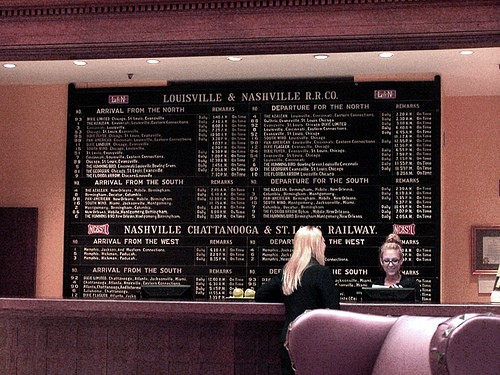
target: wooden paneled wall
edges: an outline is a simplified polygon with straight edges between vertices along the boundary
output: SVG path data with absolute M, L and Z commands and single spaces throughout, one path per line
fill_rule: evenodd
M 0 299 L 0 374 L 5 375 L 280 375 L 279 340 L 283 320 L 284 308 L 282 304 L 268 304 L 249 302 L 163 302 L 123 301 L 118 300 Z M 469 313 L 500 313 L 500 305 L 441 305 L 419 304 L 410 305 L 398 304 L 342 304 L 341 310 L 380 315 L 394 315 L 453 316 Z
M 246 321 L 204 320 L 188 319 L 178 320 L 166 319 L 58 317 L 12 317 L 0 319 L 0 373 L 6 375 L 95 375 L 99 374 L 106 375 L 280 375 L 278 342 L 281 323 L 261 321 L 254 322 Z

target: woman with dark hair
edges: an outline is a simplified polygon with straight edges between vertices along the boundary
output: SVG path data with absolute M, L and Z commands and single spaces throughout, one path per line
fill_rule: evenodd
M 255 302 L 285 302 L 285 320 L 280 339 L 281 349 L 281 359 L 282 375 L 288 375 L 294 374 L 288 353 L 284 346 L 288 325 L 297 317 L 307 310 L 322 308 L 340 309 L 339 295 L 331 269 L 325 265 L 325 253 L 326 245 L 321 230 L 313 226 L 301 227 L 295 234 L 293 244 L 293 253 L 281 272 L 267 283 L 263 285 L 256 291 Z

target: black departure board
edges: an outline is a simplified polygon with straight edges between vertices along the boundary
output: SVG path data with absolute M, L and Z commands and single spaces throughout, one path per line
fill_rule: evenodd
M 405 257 L 404 273 L 420 280 L 423 302 L 439 303 L 440 293 L 440 79 L 431 81 L 405 82 L 366 82 L 315 80 L 176 83 L 164 87 L 84 88 L 69 87 L 64 268 L 64 296 L 76 298 L 135 298 L 142 285 L 191 284 L 195 300 L 219 300 L 230 296 L 234 288 L 257 288 L 276 274 L 291 255 L 293 234 L 302 224 L 321 227 L 327 244 L 326 265 L 332 268 L 341 292 L 342 302 L 359 301 L 361 288 L 382 275 L 378 260 L 378 248 L 391 231 L 401 235 Z

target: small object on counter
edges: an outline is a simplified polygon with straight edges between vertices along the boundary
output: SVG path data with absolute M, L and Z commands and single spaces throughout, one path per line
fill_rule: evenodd
M 244 292 L 243 289 L 239 288 L 234 288 L 232 293 L 233 297 L 239 298 L 244 296 Z
M 255 296 L 255 290 L 250 288 L 247 288 L 244 293 L 244 296 L 248 298 L 254 298 Z

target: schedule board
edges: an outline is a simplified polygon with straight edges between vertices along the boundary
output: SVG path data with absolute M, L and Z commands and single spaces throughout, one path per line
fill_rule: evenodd
M 378 260 L 378 249 L 388 233 L 395 232 L 402 236 L 405 258 L 404 273 L 421 281 L 423 302 L 440 302 L 440 79 L 431 81 L 405 82 L 366 82 L 315 80 L 176 83 L 165 87 L 83 88 L 69 87 L 64 278 L 64 296 L 78 298 L 134 298 L 142 285 L 190 284 L 196 300 L 219 300 L 229 296 L 235 287 L 256 288 L 276 274 L 291 255 L 293 234 L 301 225 L 315 225 L 322 229 L 327 244 L 326 262 L 336 277 L 343 301 L 359 301 L 361 288 L 382 275 Z

